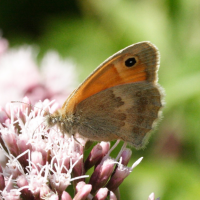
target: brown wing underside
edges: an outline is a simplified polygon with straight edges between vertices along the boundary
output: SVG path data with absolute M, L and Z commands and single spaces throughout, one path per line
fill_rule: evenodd
M 129 84 L 125 84 L 120 86 L 116 86 L 105 90 L 94 95 L 86 99 L 77 105 L 75 112 L 75 118 L 79 119 L 78 125 L 74 128 L 79 134 L 88 138 L 91 140 L 100 141 L 108 141 L 118 139 L 120 139 L 127 142 L 136 148 L 141 148 L 144 144 L 149 135 L 148 133 L 152 128 L 155 121 L 158 117 L 159 110 L 162 106 L 162 102 L 160 93 L 159 88 L 154 86 L 152 83 L 144 82 L 138 82 L 140 83 Z

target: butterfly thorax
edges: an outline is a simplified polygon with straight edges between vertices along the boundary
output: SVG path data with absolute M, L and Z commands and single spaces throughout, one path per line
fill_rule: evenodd
M 63 108 L 59 109 L 52 114 L 50 114 L 47 118 L 47 125 L 48 127 L 52 127 L 56 125 L 57 125 L 60 130 L 63 134 L 67 134 L 71 135 L 74 134 L 73 127 L 75 127 L 75 124 L 77 120 L 75 120 L 75 118 L 73 114 L 71 113 L 63 113 L 63 109 L 61 109 Z

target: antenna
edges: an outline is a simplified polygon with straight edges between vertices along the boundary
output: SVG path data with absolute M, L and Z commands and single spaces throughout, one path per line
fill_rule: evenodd
M 11 101 L 11 103 L 20 103 L 28 105 L 33 108 L 36 108 L 44 111 L 44 115 L 48 115 L 53 114 L 51 113 L 48 111 L 47 111 L 43 108 L 38 107 L 29 103 L 28 103 L 21 101 Z

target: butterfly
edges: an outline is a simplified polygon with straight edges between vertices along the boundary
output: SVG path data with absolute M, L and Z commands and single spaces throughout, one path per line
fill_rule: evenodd
M 79 134 L 79 135 L 92 141 L 110 141 L 119 139 L 138 149 L 143 147 L 148 139 L 151 131 L 160 115 L 161 109 L 163 106 L 163 94 L 162 89 L 157 82 L 158 78 L 157 72 L 158 72 L 160 56 L 156 46 L 149 42 L 141 42 L 129 46 L 119 51 L 107 59 L 76 89 L 72 93 L 66 100 L 62 107 L 47 117 L 47 123 L 49 127 L 57 125 L 63 134 L 74 135 Z

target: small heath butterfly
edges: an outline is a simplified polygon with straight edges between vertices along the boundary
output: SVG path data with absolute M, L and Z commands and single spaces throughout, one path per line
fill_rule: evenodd
M 159 53 L 156 47 L 151 42 L 140 42 L 127 47 L 114 54 L 102 63 L 78 88 L 74 90 L 64 103 L 61 109 L 59 109 L 47 117 L 47 123 L 49 127 L 56 125 L 60 128 L 61 132 L 65 134 L 72 135 L 78 134 L 92 141 L 110 141 L 119 139 L 128 143 L 138 149 L 143 147 L 149 136 L 149 134 L 159 116 L 160 111 L 163 105 L 161 88 L 157 82 L 158 78 L 157 73 L 159 66 Z

